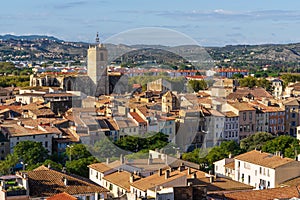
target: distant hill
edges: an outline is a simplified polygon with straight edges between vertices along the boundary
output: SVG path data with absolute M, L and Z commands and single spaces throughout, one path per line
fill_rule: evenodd
M 30 35 L 20 36 L 8 34 L 4 35 L 0 35 L 0 40 L 11 40 L 9 39 L 18 40 L 32 40 L 30 41 L 41 39 L 45 39 L 61 42 L 64 40 L 61 40 L 53 36 L 39 35 Z
M 275 44 L 253 45 L 229 45 L 222 47 L 207 47 L 203 48 L 198 46 L 188 46 L 168 47 L 157 45 L 120 45 L 106 44 L 107 48 L 114 54 L 113 56 L 122 55 L 126 53 L 121 60 L 122 62 L 135 63 L 146 60 L 154 60 L 160 63 L 165 61 L 170 64 L 180 65 L 181 64 L 186 64 L 186 60 L 181 57 L 174 56 L 174 53 L 182 56 L 191 61 L 199 59 L 199 55 L 202 55 L 201 59 L 208 61 L 217 65 L 256 69 L 257 66 L 262 66 L 269 65 L 279 69 L 282 68 L 288 68 L 292 69 L 300 66 L 300 42 L 293 44 Z M 89 44 L 81 42 L 67 42 L 52 36 L 34 35 L 19 36 L 11 35 L 0 36 L 0 60 L 81 60 L 86 59 L 86 55 Z M 171 61 L 174 59 L 178 61 Z

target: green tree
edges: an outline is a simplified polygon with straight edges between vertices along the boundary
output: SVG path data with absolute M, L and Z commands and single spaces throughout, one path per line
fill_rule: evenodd
M 71 160 L 75 160 L 83 158 L 86 158 L 91 156 L 91 154 L 88 150 L 84 144 L 74 144 L 72 145 L 67 147 L 66 149 L 66 153 L 67 157 Z
M 13 156 L 16 156 L 18 160 L 21 160 L 28 165 L 29 168 L 37 163 L 41 163 L 45 161 L 48 157 L 48 151 L 41 145 L 43 144 L 39 142 L 29 141 L 22 141 L 14 147 L 14 148 Z
M 220 160 L 224 158 L 229 157 L 230 153 L 233 156 L 240 154 L 243 151 L 239 148 L 241 147 L 234 141 L 224 141 L 226 142 L 222 142 L 220 146 L 216 146 L 211 149 L 206 157 L 210 165 L 214 164 L 212 163 L 219 160 Z
M 252 88 L 257 85 L 256 84 L 257 79 L 253 77 L 249 76 L 250 77 L 246 77 L 244 78 L 239 80 L 239 82 L 240 86 L 245 87 Z
M 89 148 L 90 152 L 94 155 L 100 160 L 106 160 L 104 159 L 109 158 L 118 157 L 120 154 L 120 149 L 110 140 L 106 137 L 104 137 L 104 138 L 96 142 L 93 146 Z
M 200 91 L 198 90 L 203 90 L 207 89 L 207 83 L 203 80 L 190 80 L 188 83 L 192 90 L 196 92 Z
M 285 135 L 284 135 L 277 137 L 272 140 L 267 141 L 262 147 L 262 150 L 265 152 L 273 153 L 277 152 L 281 152 L 285 157 L 293 158 L 294 159 L 300 151 L 300 149 L 299 140 L 293 137 Z
M 266 132 L 258 132 L 245 138 L 240 141 L 240 147 L 246 151 L 250 151 L 255 149 L 260 150 L 261 150 L 262 146 L 268 141 L 273 139 L 275 137 L 271 134 Z
M 99 162 L 98 161 L 95 157 L 91 156 L 90 156 L 86 158 L 82 158 L 75 160 L 67 161 L 66 164 L 66 170 L 70 173 L 75 174 L 86 177 L 88 178 L 89 174 L 88 164 L 89 165 L 95 163 Z
M 18 158 L 14 155 L 12 154 L 10 154 L 6 156 L 5 160 L 1 161 L 0 162 L 0 175 L 4 175 L 9 174 L 11 173 L 11 169 L 19 162 Z
M 60 171 L 61 171 L 63 167 L 60 163 L 55 162 L 52 160 L 48 159 L 44 161 L 43 164 L 43 165 L 48 166 L 48 165 L 52 168 L 50 169 L 54 169 Z
M 240 73 L 237 73 L 233 75 L 232 78 L 235 79 L 239 79 L 244 78 L 244 75 Z

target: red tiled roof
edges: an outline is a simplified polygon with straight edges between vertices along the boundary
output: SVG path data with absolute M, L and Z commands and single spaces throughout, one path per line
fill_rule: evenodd
M 64 193 L 60 193 L 46 199 L 47 200 L 76 200 L 78 199 L 72 196 L 67 193 L 63 192 Z
M 49 169 L 43 165 L 31 171 L 28 172 L 28 176 L 30 192 L 30 197 L 47 197 L 52 196 L 59 193 L 65 192 L 71 195 L 75 195 L 95 193 L 104 193 L 109 191 L 102 187 L 95 184 L 88 179 L 81 177 L 73 175 L 63 173 L 55 170 Z M 68 182 L 65 186 L 63 179 L 66 178 Z
M 294 197 L 298 197 L 299 199 L 299 191 L 298 193 L 299 188 L 294 186 L 295 187 L 289 187 L 277 188 L 261 190 L 243 191 L 228 193 L 222 194 L 224 195 L 226 199 L 233 200 L 250 200 L 248 199 L 255 200 L 262 200 L 281 199 L 290 199 Z
M 133 119 L 139 123 L 146 123 L 146 121 L 141 117 L 140 116 L 140 115 L 135 112 L 131 112 L 129 113 L 133 118 Z
M 276 168 L 292 162 L 298 162 L 294 160 L 289 158 L 282 158 L 279 156 L 274 155 L 269 153 L 261 152 L 256 150 L 252 150 L 252 151 L 236 156 L 235 159 L 247 162 L 274 169 Z

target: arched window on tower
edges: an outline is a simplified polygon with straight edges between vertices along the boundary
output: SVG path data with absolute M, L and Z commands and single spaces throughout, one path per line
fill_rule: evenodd
M 100 56 L 100 61 L 104 61 L 104 55 L 101 51 Z
M 72 85 L 71 80 L 68 80 L 67 85 L 67 91 L 72 91 Z

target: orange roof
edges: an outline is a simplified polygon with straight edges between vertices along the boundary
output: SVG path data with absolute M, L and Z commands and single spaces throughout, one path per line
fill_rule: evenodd
M 63 192 L 64 193 L 60 193 L 46 199 L 47 200 L 76 200 L 78 199 L 72 196 L 67 193 Z
M 133 118 L 133 119 L 139 123 L 147 123 L 140 115 L 135 112 L 131 112 L 129 113 Z
M 103 179 L 109 182 L 119 186 L 120 187 L 127 190 L 129 193 L 130 191 L 130 179 L 131 173 L 130 173 L 126 171 L 118 171 L 111 174 L 107 175 L 103 178 Z M 136 175 L 135 178 L 138 178 Z
M 236 200 L 250 200 L 248 199 L 255 200 L 261 200 L 280 199 L 290 199 L 294 197 L 299 197 L 299 191 L 298 193 L 299 188 L 294 186 L 295 187 L 287 187 L 268 189 L 262 190 L 242 191 L 229 193 L 225 193 L 224 192 L 223 197 L 225 196 L 225 199 Z
M 230 162 L 224 165 L 225 168 L 234 169 L 235 169 L 235 164 L 233 160 L 232 162 Z
M 274 169 L 276 168 L 292 162 L 298 162 L 294 160 L 289 158 L 282 158 L 279 156 L 274 155 L 269 153 L 261 152 L 256 150 L 252 150 L 252 151 L 236 156 L 235 159 L 247 162 L 258 165 Z
M 228 102 L 228 104 L 229 104 L 235 108 L 240 111 L 255 111 L 256 109 L 251 106 L 248 102 Z
M 77 195 L 97 193 L 104 193 L 108 192 L 108 190 L 92 182 L 88 179 L 83 177 L 71 175 L 69 174 L 50 169 L 42 165 L 32 171 L 26 172 L 28 173 L 28 177 L 30 192 L 30 196 L 34 198 L 35 197 L 43 197 L 52 196 L 59 193 L 65 192 L 71 195 Z M 67 185 L 65 185 L 63 179 L 67 179 Z
M 88 167 L 93 169 L 99 172 L 103 173 L 112 169 L 113 168 L 108 167 L 106 164 L 102 163 L 95 163 L 88 166 Z
M 172 182 L 175 180 L 184 176 L 186 176 L 186 173 L 178 171 L 178 170 L 171 172 L 169 178 L 166 179 L 165 176 L 166 170 L 165 170 L 160 177 L 158 174 L 154 174 L 145 178 L 141 179 L 136 181 L 131 184 L 132 186 L 139 189 L 143 191 L 145 191 L 148 189 L 156 187 L 154 186 L 159 186 L 166 183 L 171 182 Z

